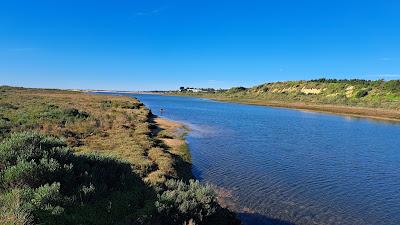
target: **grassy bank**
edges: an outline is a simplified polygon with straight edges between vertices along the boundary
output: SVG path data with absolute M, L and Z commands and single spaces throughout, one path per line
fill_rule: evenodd
M 230 89 L 196 93 L 192 92 L 174 92 L 173 95 L 182 95 L 208 98 L 216 100 L 249 104 L 261 105 L 309 110 L 325 112 L 387 120 L 400 121 L 400 80 L 387 81 L 381 80 L 372 81 L 366 80 L 347 80 L 325 79 L 318 80 L 304 81 L 293 81 L 269 83 L 256 86 L 251 88 L 237 87 Z
M 225 224 L 238 223 L 230 212 L 220 207 L 211 188 L 188 180 L 192 178 L 190 167 L 190 154 L 183 138 L 180 125 L 154 117 L 148 109 L 136 99 L 120 96 L 97 95 L 57 90 L 15 88 L 2 86 L 0 93 L 0 224 L 182 224 L 191 220 L 199 224 Z

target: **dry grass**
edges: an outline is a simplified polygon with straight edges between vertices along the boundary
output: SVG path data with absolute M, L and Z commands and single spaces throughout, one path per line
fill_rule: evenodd
M 1 198 L 0 199 L 0 224 L 5 225 L 28 225 L 33 224 L 33 219 L 31 215 L 26 210 L 21 207 L 21 197 L 19 191 L 20 190 L 13 190 L 12 192 L 8 193 Z
M 157 137 L 161 140 L 168 146 L 170 147 L 170 152 L 181 157 L 185 161 L 189 163 L 191 162 L 191 156 L 184 138 L 188 130 L 188 128 L 181 124 L 173 121 L 167 120 L 160 118 L 155 118 L 155 122 L 162 130 L 158 133 Z
M 176 157 L 185 156 L 185 160 L 190 159 L 187 149 L 181 147 L 186 145 L 181 133 L 177 132 L 184 127 L 176 123 L 168 123 L 168 121 L 157 119 L 151 122 L 149 110 L 142 105 L 138 100 L 125 96 L 117 96 L 88 94 L 76 92 L 55 90 L 6 88 L 2 87 L 0 94 L 0 117 L 10 121 L 12 125 L 10 132 L 30 129 L 65 138 L 77 153 L 97 153 L 115 157 L 130 162 L 135 172 L 152 184 L 159 184 L 164 182 L 167 177 L 179 178 L 175 166 L 181 159 Z M 50 109 L 57 112 L 72 108 L 87 113 L 89 117 L 82 119 L 72 119 L 64 121 L 56 116 L 52 118 L 48 115 Z M 152 132 L 151 123 L 157 123 L 161 128 L 156 129 L 159 131 L 164 130 L 159 134 L 164 138 L 158 138 L 156 132 Z M 20 120 L 27 117 L 26 121 Z

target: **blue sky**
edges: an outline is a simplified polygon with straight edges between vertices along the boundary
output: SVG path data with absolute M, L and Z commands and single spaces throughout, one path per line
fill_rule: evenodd
M 180 86 L 213 87 L 250 86 L 271 81 L 308 79 L 324 77 L 340 78 L 389 79 L 400 79 L 400 1 L 382 0 L 378 1 L 326 0 L 223 1 L 211 0 L 194 1 L 154 0 L 116 0 L 112 1 L 38 0 L 1 0 L 0 5 L 0 84 L 34 87 L 77 88 L 132 90 L 174 89 Z

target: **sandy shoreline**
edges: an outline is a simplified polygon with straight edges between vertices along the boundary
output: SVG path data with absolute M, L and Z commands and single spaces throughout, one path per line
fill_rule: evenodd
M 183 124 L 173 121 L 158 117 L 156 117 L 153 119 L 155 123 L 161 130 L 159 132 L 164 129 L 171 136 L 165 137 L 159 137 L 160 141 L 161 140 L 172 149 L 177 149 L 181 146 L 186 144 L 186 142 L 184 138 L 184 135 L 187 130 L 187 129 Z

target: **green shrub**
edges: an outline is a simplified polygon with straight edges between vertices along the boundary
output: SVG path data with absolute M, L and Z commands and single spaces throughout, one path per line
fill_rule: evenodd
M 162 131 L 158 132 L 157 137 L 160 138 L 172 139 L 173 137 L 165 130 L 160 130 Z
M 90 116 L 87 112 L 81 111 L 75 108 L 69 108 L 63 109 L 56 105 L 51 104 L 47 104 L 47 105 L 40 107 L 38 107 L 37 112 L 34 111 L 29 113 L 31 114 L 26 116 L 28 121 L 45 120 L 54 120 L 59 122 L 60 123 L 72 122 L 77 121 L 83 120 L 89 117 Z
M 88 113 L 83 111 L 79 111 L 78 109 L 74 108 L 67 108 L 69 109 L 65 109 L 63 112 L 66 117 L 72 117 L 80 119 L 84 119 L 89 117 L 89 114 Z
M 41 186 L 34 190 L 32 194 L 31 201 L 30 201 L 34 208 L 34 210 L 38 210 L 47 212 L 53 215 L 59 215 L 64 212 L 64 208 L 60 206 L 63 202 L 63 198 L 61 194 L 60 193 L 60 183 L 54 183 L 50 185 L 49 184 L 45 184 Z
M 11 130 L 13 126 L 12 122 L 9 119 L 5 118 L 0 118 L 0 141 L 1 139 L 1 138 L 5 137 Z
M 40 134 L 29 132 L 23 132 L 21 133 L 16 133 L 11 135 L 11 137 L 3 141 L 0 145 L 0 169 L 4 169 L 4 167 L 16 165 L 18 161 L 24 161 L 28 162 L 32 161 L 39 162 L 39 160 L 45 157 L 51 157 L 56 155 L 60 153 L 65 154 L 65 152 L 69 150 L 65 149 L 66 145 L 62 140 L 53 137 L 45 136 Z
M 158 196 L 158 201 L 155 203 L 158 210 L 165 218 L 172 219 L 171 224 L 181 224 L 185 222 L 193 221 L 197 223 L 202 221 L 216 212 L 217 206 L 216 195 L 210 186 L 202 185 L 198 181 L 190 180 L 188 184 L 187 184 L 182 181 L 172 180 L 168 180 L 165 184 L 168 189 Z
M 29 209 L 23 207 L 22 203 L 21 194 L 21 190 L 15 189 L 5 193 L 0 194 L 0 224 L 5 225 L 29 225 L 33 223 L 33 218 L 31 214 Z
M 143 106 L 144 106 L 143 103 L 138 103 L 127 101 L 114 101 L 106 100 L 101 102 L 101 107 L 104 108 L 109 108 L 113 107 L 114 108 L 131 109 L 138 109 Z
M 396 93 L 400 93 L 400 80 L 389 80 L 391 81 L 387 81 L 384 85 L 384 89 L 385 89 L 391 92 Z
M 231 93 L 237 93 L 242 92 L 248 90 L 244 87 L 235 87 L 231 88 L 226 92 Z
M 360 98 L 364 97 L 368 95 L 368 91 L 364 89 L 360 90 L 357 92 L 355 96 L 356 98 Z
M 0 110 L 4 110 L 11 109 L 15 110 L 19 108 L 18 107 L 12 104 L 8 103 L 0 103 Z
M 1 172 L 1 178 L 2 187 L 7 188 L 22 187 L 26 185 L 35 185 L 35 183 L 39 183 L 40 182 L 35 182 L 37 178 L 38 168 L 37 164 L 33 161 L 28 162 L 26 161 L 20 161 L 15 165 L 13 165 L 8 167 Z
M 14 133 L 0 144 L 0 193 L 11 193 L 15 190 L 20 190 L 21 206 L 34 219 L 35 223 L 52 224 L 60 224 L 56 221 L 63 221 L 67 224 L 85 224 L 88 218 L 81 216 L 81 207 L 93 213 L 89 217 L 92 224 L 109 224 L 113 221 L 123 219 L 139 212 L 140 206 L 145 205 L 144 191 L 146 187 L 140 178 L 134 174 L 130 164 L 112 158 L 95 155 L 76 155 L 68 148 L 62 140 L 31 132 Z M 119 214 L 120 210 L 100 218 L 96 216 L 114 208 L 124 208 L 124 214 Z M 0 218 L 7 217 L 11 210 L 20 210 L 8 207 Z M 114 198 L 117 194 L 126 198 L 122 201 Z

